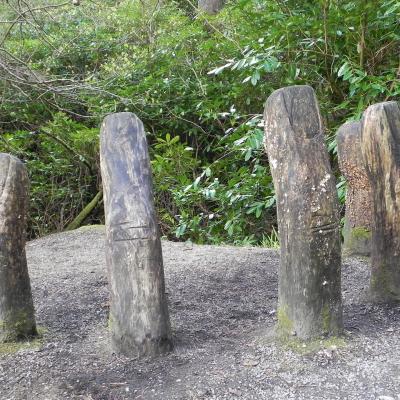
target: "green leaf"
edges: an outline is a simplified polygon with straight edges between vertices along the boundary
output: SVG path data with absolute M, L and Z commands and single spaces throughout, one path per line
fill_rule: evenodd
M 251 158 L 252 154 L 252 149 L 250 148 L 246 151 L 245 156 L 245 161 L 247 161 Z
M 253 74 L 251 78 L 251 82 L 254 87 L 260 79 L 260 73 L 257 69 Z
M 338 77 L 342 77 L 348 70 L 348 64 L 346 61 L 340 68 L 337 73 Z

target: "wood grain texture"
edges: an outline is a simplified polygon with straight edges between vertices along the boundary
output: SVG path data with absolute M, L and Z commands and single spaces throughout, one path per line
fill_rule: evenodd
M 29 180 L 25 166 L 20 160 L 8 154 L 0 153 L 0 341 L 14 341 L 36 335 L 36 328 L 32 296 L 25 251 L 25 240 L 29 185 Z
M 103 183 L 106 224 L 106 254 L 111 295 L 110 316 L 110 324 L 113 346 L 117 351 L 130 356 L 151 356 L 166 352 L 172 349 L 169 318 L 164 285 L 164 277 L 161 245 L 153 198 L 151 170 L 147 144 L 142 122 L 132 113 L 118 113 L 106 116 L 101 129 L 101 171 Z
M 373 216 L 371 254 L 371 276 L 370 289 L 373 300 L 380 302 L 389 302 L 400 301 L 400 108 L 396 102 L 385 102 L 370 106 L 364 113 L 362 120 L 362 131 L 361 140 L 364 159 L 372 190 L 374 211 Z
M 264 117 L 265 121 L 265 146 L 267 151 L 276 194 L 280 243 L 280 254 L 278 327 L 283 334 L 294 332 L 300 339 L 308 339 L 322 335 L 338 335 L 342 330 L 341 266 L 341 249 L 340 244 L 338 202 L 335 182 L 324 141 L 323 129 L 316 97 L 312 88 L 308 86 L 293 86 L 274 91 L 266 102 Z
M 347 182 L 346 207 L 345 222 L 343 234 L 344 238 L 343 249 L 344 254 L 349 255 L 356 255 L 369 256 L 371 244 L 372 196 L 369 180 L 365 167 L 361 147 L 361 122 L 349 122 L 344 124 L 338 129 L 337 136 L 338 159 L 340 169 Z

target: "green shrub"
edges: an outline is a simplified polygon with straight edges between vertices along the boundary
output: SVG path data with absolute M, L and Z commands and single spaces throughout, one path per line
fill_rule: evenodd
M 32 180 L 31 236 L 63 229 L 101 187 L 98 163 L 98 125 L 107 112 L 134 111 L 143 121 L 147 131 L 153 167 L 156 202 L 163 234 L 171 239 L 188 239 L 201 243 L 266 244 L 266 237 L 273 237 L 276 224 L 274 192 L 267 159 L 262 146 L 262 114 L 265 100 L 273 90 L 286 85 L 309 84 L 316 90 L 326 128 L 326 137 L 338 183 L 339 196 L 343 203 L 346 185 L 337 168 L 335 130 L 346 120 L 359 119 L 363 110 L 371 103 L 399 99 L 400 92 L 398 56 L 400 8 L 398 0 L 336 1 L 329 0 L 307 1 L 238 0 L 230 3 L 216 16 L 196 16 L 190 3 L 122 0 L 97 3 L 83 2 L 80 7 L 65 6 L 53 13 L 36 11 L 35 21 L 46 33 L 26 23 L 11 31 L 4 45 L 9 53 L 23 60 L 33 69 L 56 81 L 56 90 L 45 90 L 39 86 L 22 86 L 22 91 L 16 91 L 13 82 L 3 81 L 0 109 L 1 150 L 14 153 L 27 161 Z M 96 221 L 103 218 L 99 207 L 91 218 Z

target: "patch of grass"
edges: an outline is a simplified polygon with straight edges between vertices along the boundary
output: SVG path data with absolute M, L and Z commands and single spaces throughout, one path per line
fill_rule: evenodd
M 356 227 L 351 229 L 351 234 L 353 238 L 360 239 L 367 239 L 371 237 L 371 231 L 367 230 L 366 228 L 360 227 Z
M 40 339 L 35 339 L 33 340 L 24 341 L 18 342 L 12 342 L 0 343 L 0 356 L 2 356 L 14 354 L 21 350 L 25 350 L 36 349 L 40 348 L 42 345 L 42 340 Z
M 279 337 L 279 342 L 285 347 L 302 355 L 306 355 L 315 353 L 323 349 L 333 349 L 342 348 L 348 345 L 343 337 L 338 337 L 334 336 L 330 337 L 311 340 L 307 341 L 303 341 L 295 337 L 284 336 L 286 337 Z
M 268 235 L 263 235 L 261 246 L 264 247 L 278 249 L 280 246 L 279 237 L 278 233 L 274 227 L 273 228 L 270 234 Z
M 0 357 L 14 354 L 22 350 L 26 350 L 39 349 L 43 346 L 44 341 L 43 336 L 47 331 L 47 329 L 43 327 L 37 327 L 38 335 L 34 338 L 16 342 L 8 342 L 0 343 Z

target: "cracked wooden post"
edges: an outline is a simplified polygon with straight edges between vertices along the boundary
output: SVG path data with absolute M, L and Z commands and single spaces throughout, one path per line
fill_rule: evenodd
M 106 254 L 111 295 L 110 314 L 110 325 L 113 347 L 119 352 L 129 356 L 152 356 L 169 351 L 172 347 L 168 310 L 164 284 L 164 276 L 161 244 L 154 206 L 152 186 L 152 176 L 145 133 L 142 122 L 132 113 L 118 113 L 107 116 L 103 122 L 101 130 L 101 171 L 103 183 L 106 224 Z
M 25 241 L 29 186 L 29 180 L 26 168 L 20 160 L 8 154 L 0 153 L 0 341 L 5 342 L 21 340 L 37 335 L 35 320 L 34 309 L 32 297 L 25 250 Z
M 294 86 L 277 90 L 267 99 L 264 116 L 265 122 L 265 146 L 268 154 L 276 195 L 280 244 L 280 260 L 278 306 L 278 331 L 283 335 L 293 334 L 302 339 L 309 339 L 325 335 L 338 335 L 342 330 L 341 265 L 341 248 L 340 244 L 338 202 L 335 179 L 332 173 L 324 140 L 323 128 L 316 97 L 312 88 L 308 86 Z
M 380 302 L 391 302 L 400 301 L 400 108 L 396 102 L 385 102 L 370 106 L 364 113 L 362 120 L 362 128 L 361 141 L 365 164 L 370 181 L 372 192 L 374 209 L 372 227 L 371 260 L 371 274 L 370 289 L 373 300 Z
M 359 255 L 366 256 L 370 255 L 371 237 L 372 201 L 371 189 L 367 173 L 365 167 L 361 147 L 361 122 L 350 122 L 342 125 L 337 132 L 337 143 L 339 167 L 348 184 L 346 198 L 346 210 L 343 237 L 344 235 L 343 252 L 347 255 Z

